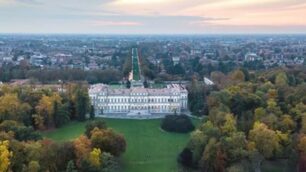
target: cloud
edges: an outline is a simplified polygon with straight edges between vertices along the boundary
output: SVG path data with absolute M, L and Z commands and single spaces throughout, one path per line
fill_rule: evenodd
M 34 0 L 0 0 L 0 6 L 1 8 L 5 8 L 9 7 L 9 8 L 13 9 L 13 7 L 24 6 L 36 6 L 44 4 L 42 1 Z
M 134 4 L 132 5 L 139 4 L 154 4 L 158 3 L 159 4 L 167 2 L 167 0 L 115 0 L 114 3 L 115 4 L 119 4 L 117 5 L 122 4 Z
M 34 0 L 15 0 L 15 2 L 24 4 L 33 5 L 39 5 L 44 4 L 40 1 Z
M 193 21 L 189 22 L 189 24 L 199 26 L 206 26 L 212 24 L 217 21 L 226 21 L 231 19 L 229 18 L 221 18 L 205 17 L 201 17 L 201 20 Z
M 54 29 L 74 32 L 78 29 L 84 32 L 98 32 L 102 31 L 117 32 L 126 31 L 124 32 L 151 33 L 199 33 L 229 31 L 257 30 L 259 31 L 277 29 L 291 31 L 295 29 L 300 32 L 304 25 L 306 25 L 306 4 L 305 0 L 92 0 L 88 1 L 80 0 L 0 0 L 0 21 L 4 24 L 0 26 L 0 31 L 6 30 L 10 31 L 10 28 L 18 28 L 23 29 L 26 21 L 29 25 L 26 28 L 30 30 L 43 30 L 44 29 L 53 31 Z M 31 24 L 36 23 L 47 27 L 38 27 Z
M 142 24 L 138 22 L 126 21 L 107 21 L 100 20 L 96 21 L 92 21 L 91 24 L 94 26 L 138 26 L 142 25 Z

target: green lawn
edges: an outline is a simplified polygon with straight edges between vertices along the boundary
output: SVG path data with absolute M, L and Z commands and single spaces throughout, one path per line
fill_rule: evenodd
M 110 84 L 109 86 L 114 89 L 126 88 L 127 87 L 123 84 Z
M 160 84 L 157 84 L 155 83 L 150 86 L 153 88 L 165 88 L 166 86 L 166 84 L 158 83 Z
M 127 141 L 127 149 L 126 153 L 122 157 L 122 161 L 123 167 L 125 172 L 178 172 L 178 165 L 176 161 L 176 157 L 186 144 L 189 138 L 189 134 L 182 134 L 168 133 L 160 130 L 160 120 L 131 120 L 109 119 L 105 119 L 108 126 L 121 133 L 123 133 Z M 43 133 L 45 137 L 53 139 L 57 141 L 62 141 L 72 139 L 78 136 L 84 132 L 85 123 L 80 123 L 74 122 L 69 124 L 62 128 L 56 130 Z

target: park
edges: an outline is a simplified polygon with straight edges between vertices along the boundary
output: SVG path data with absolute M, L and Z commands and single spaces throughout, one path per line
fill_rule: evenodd
M 122 172 L 143 172 L 145 168 L 146 172 L 177 172 L 182 168 L 177 162 L 177 156 L 187 144 L 189 139 L 190 133 L 184 134 L 164 132 L 160 127 L 161 119 L 142 120 L 124 119 L 104 119 L 108 127 L 112 128 L 116 131 L 121 133 L 125 136 L 127 143 L 127 150 L 120 159 Z M 46 131 L 42 133 L 44 137 L 60 142 L 72 140 L 83 134 L 84 134 L 86 122 L 72 122 L 57 130 Z M 264 161 L 262 169 L 263 172 L 277 172 L 282 170 L 285 162 L 281 161 Z M 199 126 L 202 121 L 198 119 L 191 119 L 195 126 Z
M 122 169 L 126 172 L 141 172 L 145 169 L 146 172 L 174 172 L 178 171 L 180 167 L 176 160 L 178 155 L 187 143 L 189 138 L 189 134 L 168 133 L 160 129 L 160 125 L 161 119 L 147 120 L 114 119 L 105 119 L 107 126 L 121 133 L 125 136 L 127 143 L 127 149 L 121 158 Z M 67 141 L 75 138 L 84 133 L 86 122 L 72 122 L 61 128 L 43 133 L 44 137 L 52 139 L 56 141 Z M 193 123 L 197 126 L 200 122 L 200 120 L 193 119 Z

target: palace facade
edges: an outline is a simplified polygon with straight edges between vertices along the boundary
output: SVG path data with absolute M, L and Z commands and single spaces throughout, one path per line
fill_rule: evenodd
M 169 114 L 176 113 L 180 113 L 187 110 L 188 96 L 188 92 L 184 86 L 177 84 L 171 84 L 164 88 L 157 89 L 149 88 L 136 87 L 128 89 L 126 88 L 111 88 L 110 86 L 103 84 L 96 84 L 90 86 L 89 90 L 89 94 L 91 102 L 95 109 L 96 115 L 118 114 L 137 115 Z

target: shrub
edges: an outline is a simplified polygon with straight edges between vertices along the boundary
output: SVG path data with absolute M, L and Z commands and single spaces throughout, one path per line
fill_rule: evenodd
M 99 148 L 105 152 L 111 153 L 111 154 L 115 156 L 119 156 L 126 151 L 126 142 L 124 137 L 123 136 L 123 135 L 116 133 L 113 130 L 109 129 L 101 129 L 95 128 L 91 133 L 91 137 L 92 147 L 97 148 Z
M 186 133 L 191 131 L 195 128 L 192 122 L 188 116 L 184 115 L 168 115 L 162 120 L 161 127 L 162 129 L 166 131 L 171 132 Z
M 178 158 L 178 162 L 187 167 L 192 167 L 193 163 L 193 155 L 192 151 L 188 148 L 186 148 L 179 154 Z
M 106 129 L 107 127 L 107 126 L 104 120 L 93 120 L 95 121 L 91 121 L 87 123 L 85 127 L 86 129 L 85 133 L 87 137 L 90 137 L 91 134 L 90 134 L 93 129 L 95 128 L 102 129 Z

